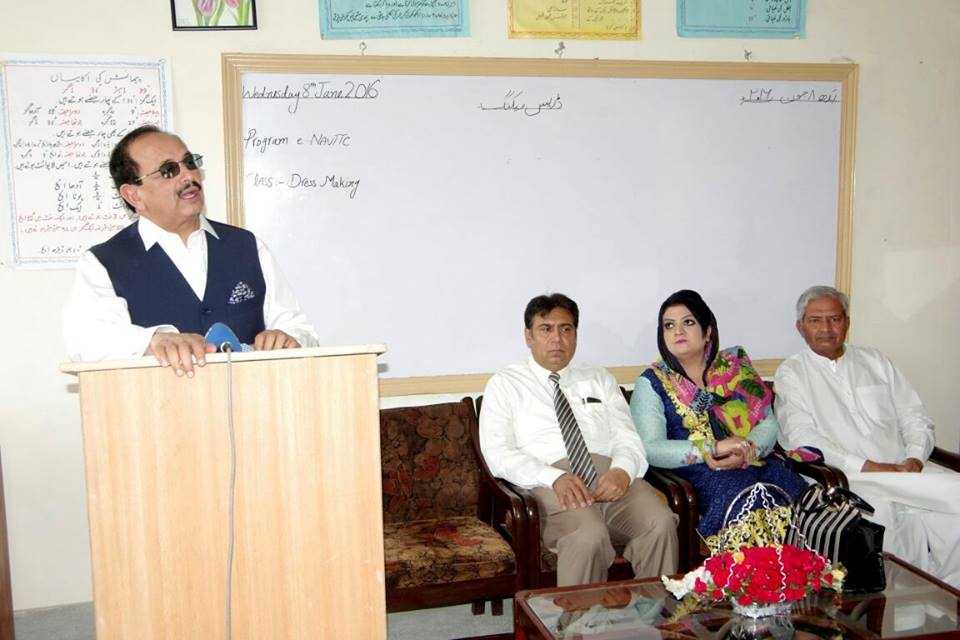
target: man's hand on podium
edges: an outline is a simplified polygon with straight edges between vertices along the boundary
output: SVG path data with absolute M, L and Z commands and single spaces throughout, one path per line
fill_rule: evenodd
M 152 338 L 148 347 L 147 353 L 154 355 L 162 366 L 171 366 L 177 376 L 193 377 L 194 373 L 193 368 L 195 362 L 197 366 L 205 366 L 205 353 L 212 353 L 216 351 L 214 345 L 205 342 L 204 337 L 198 334 L 164 333 L 156 333 Z
M 266 330 L 261 332 L 255 337 L 254 346 L 254 350 L 264 350 L 283 349 L 298 348 L 301 346 L 299 342 L 291 336 L 280 330 Z

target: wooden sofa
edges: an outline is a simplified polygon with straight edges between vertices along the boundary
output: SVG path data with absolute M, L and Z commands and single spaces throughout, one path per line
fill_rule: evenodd
M 525 507 L 521 499 L 503 488 L 483 482 L 474 438 L 477 431 L 477 418 L 471 398 L 460 401 L 425 406 L 382 409 L 380 415 L 386 598 L 388 612 L 472 602 L 474 613 L 483 613 L 485 600 L 491 600 L 494 614 L 502 613 L 502 601 L 526 586 L 520 558 L 527 537 Z
M 480 454 L 478 417 L 483 397 L 420 407 L 385 408 L 380 414 L 387 611 L 395 611 L 472 602 L 474 613 L 483 613 L 485 600 L 491 600 L 494 614 L 502 613 L 502 599 L 512 597 L 518 590 L 549 587 L 556 584 L 556 554 L 541 545 L 539 508 L 532 493 L 492 475 Z M 644 478 L 662 493 L 670 508 L 677 514 L 681 573 L 701 563 L 705 554 L 696 527 L 699 517 L 697 497 L 692 485 L 669 470 L 652 467 Z M 821 463 L 803 463 L 797 471 L 823 485 L 848 486 L 842 471 Z M 960 472 L 960 456 L 936 448 L 930 460 Z M 619 556 L 608 572 L 610 581 L 634 577 L 627 561 Z

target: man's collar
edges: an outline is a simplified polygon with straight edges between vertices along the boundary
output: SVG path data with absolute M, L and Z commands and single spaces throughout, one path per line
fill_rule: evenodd
M 840 357 L 835 360 L 821 355 L 817 353 L 808 345 L 806 346 L 807 356 L 816 363 L 823 366 L 829 366 L 834 367 L 842 359 L 846 356 L 849 350 L 849 346 L 848 343 L 844 343 L 844 350 Z
M 531 354 L 528 359 L 528 363 L 535 376 L 542 384 L 546 385 L 552 372 L 539 365 Z M 561 370 L 557 371 L 563 379 L 565 373 L 569 371 L 570 365 L 569 364 Z
M 177 235 L 163 229 L 145 217 L 139 215 L 138 222 L 138 230 L 144 245 L 145 250 L 148 250 L 162 238 Z M 199 218 L 199 228 L 218 239 L 220 239 L 214 228 L 203 214 Z
M 201 229 L 211 235 L 215 238 L 219 240 L 219 237 L 216 231 L 209 221 L 208 221 L 203 214 L 199 218 L 199 225 Z

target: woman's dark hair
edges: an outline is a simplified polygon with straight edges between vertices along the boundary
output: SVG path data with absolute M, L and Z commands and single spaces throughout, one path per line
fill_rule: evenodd
M 548 295 L 542 295 L 532 298 L 526 308 L 524 314 L 524 321 L 526 329 L 531 329 L 533 320 L 536 316 L 548 314 L 554 309 L 558 307 L 565 309 L 570 313 L 573 319 L 574 328 L 577 328 L 579 321 L 579 311 L 577 303 L 562 293 L 555 293 Z
M 659 310 L 657 329 L 658 348 L 661 356 L 670 368 L 680 373 L 685 377 L 692 380 L 675 357 L 668 350 L 664 339 L 663 318 L 665 311 L 670 307 L 682 305 L 688 309 L 700 325 L 705 337 L 709 329 L 709 340 L 706 346 L 706 364 L 704 372 L 710 367 L 718 352 L 719 336 L 716 319 L 713 313 L 698 293 L 692 290 L 680 290 L 670 295 L 662 304 Z
M 129 154 L 129 147 L 135 140 L 144 135 L 152 133 L 162 133 L 161 129 L 153 125 L 143 125 L 129 132 L 116 144 L 111 153 L 109 164 L 109 170 L 115 186 L 118 190 L 123 184 L 136 184 L 141 169 Z M 121 197 L 121 199 L 128 210 L 135 211 L 134 207 Z

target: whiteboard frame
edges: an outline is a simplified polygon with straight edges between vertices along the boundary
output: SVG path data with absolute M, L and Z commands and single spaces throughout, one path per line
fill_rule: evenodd
M 859 66 L 855 64 L 652 61 L 435 57 L 348 56 L 331 55 L 224 53 L 221 57 L 223 93 L 226 194 L 228 222 L 244 227 L 242 108 L 241 92 L 243 75 L 247 73 L 286 73 L 481 76 L 635 78 L 675 79 L 817 81 L 840 82 L 841 91 L 835 287 L 849 295 L 851 282 L 854 169 Z M 481 392 L 492 373 L 482 374 L 393 378 L 380 378 L 380 395 L 385 396 Z M 647 365 L 609 367 L 620 384 L 632 384 Z M 753 362 L 762 375 L 772 376 L 782 359 L 766 359 Z

